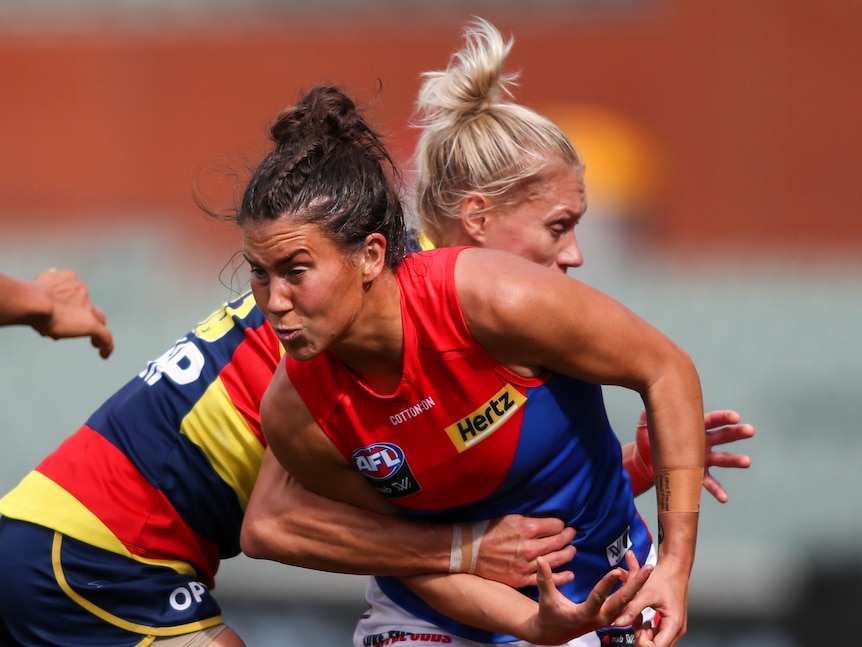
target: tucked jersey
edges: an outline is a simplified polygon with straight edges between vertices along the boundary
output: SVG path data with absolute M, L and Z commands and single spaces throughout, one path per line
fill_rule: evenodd
M 582 602 L 599 579 L 620 562 L 630 547 L 644 564 L 652 544 L 648 530 L 636 511 L 628 477 L 622 466 L 621 446 L 608 422 L 600 386 L 551 372 L 533 378 L 520 376 L 499 363 L 477 342 L 468 329 L 454 288 L 454 265 L 462 247 L 414 253 L 398 269 L 405 350 L 402 379 L 393 394 L 376 394 L 327 351 L 301 363 L 288 357 L 285 370 L 322 430 L 378 491 L 409 513 L 449 521 L 483 520 L 508 513 L 556 516 L 575 528 L 576 557 L 565 568 L 575 571 L 574 581 L 560 588 L 570 599 Z M 480 642 L 509 642 L 513 638 L 470 628 L 439 615 L 394 578 L 376 578 L 381 589 L 403 608 L 460 636 Z M 537 591 L 532 587 L 524 591 L 536 599 Z
M 259 419 L 259 403 L 281 356 L 281 344 L 255 304 L 249 292 L 213 313 L 112 396 L 78 429 L 0 501 L 0 515 L 49 527 L 80 541 L 142 562 L 162 565 L 193 575 L 212 588 L 220 559 L 238 554 L 242 517 L 258 473 L 265 446 Z

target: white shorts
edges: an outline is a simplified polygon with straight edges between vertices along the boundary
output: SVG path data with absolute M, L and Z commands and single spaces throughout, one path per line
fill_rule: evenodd
M 373 577 L 366 590 L 366 600 L 369 606 L 358 623 L 354 634 L 353 647 L 389 647 L 399 645 L 414 647 L 438 647 L 443 644 L 455 647 L 493 647 L 488 643 L 480 643 L 457 636 L 435 625 L 416 617 L 396 604 L 380 590 Z M 633 639 L 627 641 L 626 629 L 608 629 L 608 634 L 603 639 L 596 631 L 565 643 L 565 647 L 603 647 L 604 645 L 633 644 Z M 540 647 L 524 641 L 505 643 L 506 647 Z M 653 546 L 646 561 L 650 564 L 656 564 L 656 554 Z M 643 612 L 645 622 L 653 619 L 654 613 L 650 608 Z

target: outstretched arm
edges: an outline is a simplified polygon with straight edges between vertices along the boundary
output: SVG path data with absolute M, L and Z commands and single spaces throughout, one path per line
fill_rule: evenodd
M 452 553 L 461 551 L 462 545 L 453 546 L 453 524 L 408 519 L 362 509 L 317 495 L 307 490 L 286 472 L 271 451 L 267 449 L 245 516 L 241 537 L 242 550 L 249 556 L 319 570 L 357 574 L 394 575 L 414 575 L 424 573 L 449 573 L 456 565 Z M 570 561 L 574 557 L 573 531 L 557 519 L 509 515 L 490 522 L 477 543 L 478 555 L 474 571 L 477 575 L 515 587 L 537 584 L 536 558 L 543 555 L 552 569 Z M 552 575 L 558 585 L 571 580 L 570 571 Z M 353 487 L 364 490 L 367 486 L 360 476 Z M 462 562 L 456 570 L 469 570 L 469 564 Z
M 113 337 L 106 325 L 106 319 L 103 311 L 90 302 L 87 288 L 73 272 L 51 269 L 39 274 L 34 281 L 24 281 L 0 274 L 0 292 L 4 295 L 0 303 L 0 325 L 29 325 L 42 335 L 56 339 L 76 337 L 90 337 L 92 345 L 97 348 L 103 358 L 107 358 L 113 350 Z
M 708 472 L 710 467 L 747 468 L 752 464 L 749 455 L 713 451 L 713 447 L 753 437 L 755 428 L 749 424 L 740 424 L 741 416 L 734 410 L 717 410 L 705 414 L 704 419 L 706 435 L 705 471 L 703 481 L 703 487 L 720 502 L 725 504 L 730 498 L 720 482 Z M 623 466 L 630 475 L 633 494 L 637 496 L 651 489 L 655 483 L 648 429 L 645 410 L 640 417 L 636 432 L 636 440 L 623 446 Z

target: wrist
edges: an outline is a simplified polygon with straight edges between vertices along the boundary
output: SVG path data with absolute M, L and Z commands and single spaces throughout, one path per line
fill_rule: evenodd
M 470 523 L 455 523 L 453 527 L 452 540 L 450 555 L 449 573 L 475 573 L 482 539 L 489 522 L 484 520 Z
M 699 513 L 701 486 L 703 479 L 703 468 L 681 468 L 679 469 L 663 469 L 655 475 L 657 506 L 658 514 L 669 513 Z

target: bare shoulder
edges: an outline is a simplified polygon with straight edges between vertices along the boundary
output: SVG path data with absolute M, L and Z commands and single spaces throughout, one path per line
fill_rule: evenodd
M 460 303 L 468 322 L 475 331 L 487 329 L 491 332 L 498 328 L 502 331 L 511 331 L 514 323 L 520 328 L 543 313 L 551 317 L 564 304 L 575 306 L 582 290 L 586 287 L 561 272 L 537 265 L 514 254 L 497 250 L 472 248 L 463 251 L 459 256 L 455 268 L 455 283 Z
M 461 253 L 455 267 L 455 285 L 465 320 L 472 334 L 498 361 L 525 375 L 539 366 L 593 381 L 619 380 L 625 358 L 620 352 L 628 343 L 633 348 L 642 346 L 648 338 L 652 340 L 645 350 L 656 347 L 657 341 L 651 327 L 614 299 L 562 272 L 535 264 L 509 253 L 484 249 L 468 249 Z

